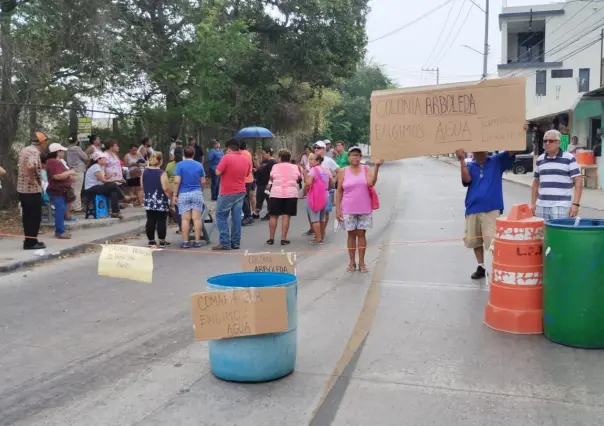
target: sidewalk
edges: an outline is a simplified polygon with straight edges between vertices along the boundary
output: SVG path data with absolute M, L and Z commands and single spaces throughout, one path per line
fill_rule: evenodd
M 141 207 L 132 207 L 123 210 L 124 219 L 120 220 L 112 218 L 96 219 L 85 219 L 81 218 L 79 222 L 71 223 L 69 229 L 72 234 L 72 240 L 59 240 L 54 237 L 54 229 L 46 227 L 46 232 L 39 235 L 39 240 L 44 242 L 47 246 L 45 250 L 27 251 L 22 249 L 23 237 L 6 237 L 0 238 L 0 274 L 30 267 L 36 264 L 47 262 L 68 255 L 83 252 L 94 247 L 94 244 L 99 244 L 132 236 L 143 231 L 146 219 L 146 212 Z
M 581 206 L 587 208 L 600 211 L 604 211 L 604 191 L 600 190 L 583 188 L 583 193 L 581 199 Z M 516 175 L 509 171 L 504 173 L 503 178 L 504 180 L 525 186 L 530 187 L 533 181 L 533 176 L 531 172 L 523 175 Z M 438 157 L 437 160 L 454 166 L 459 167 L 459 160 L 448 157 Z

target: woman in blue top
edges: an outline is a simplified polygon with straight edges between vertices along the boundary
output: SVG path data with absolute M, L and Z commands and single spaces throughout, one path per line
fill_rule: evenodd
M 193 219 L 195 236 L 194 247 L 201 247 L 202 217 L 201 213 L 204 207 L 203 192 L 202 192 L 205 181 L 205 172 L 202 164 L 194 160 L 195 150 L 193 146 L 187 146 L 184 151 L 184 160 L 177 164 L 174 173 L 174 186 L 173 203 L 178 205 L 179 212 L 182 216 L 182 231 L 183 241 L 180 248 L 189 248 L 189 230 L 191 218 Z
M 144 170 L 141 179 L 144 196 L 143 206 L 146 211 L 147 218 L 146 227 L 146 231 L 149 247 L 155 247 L 157 244 L 155 240 L 155 236 L 156 230 L 159 240 L 159 247 L 164 248 L 171 244 L 166 241 L 167 227 L 167 219 L 169 212 L 169 201 L 171 197 L 171 191 L 167 174 L 160 168 L 162 164 L 162 154 L 158 152 L 151 155 L 149 159 L 149 167 Z

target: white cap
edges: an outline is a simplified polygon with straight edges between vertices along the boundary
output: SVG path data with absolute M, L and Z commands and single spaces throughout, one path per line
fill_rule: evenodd
M 317 147 L 325 149 L 326 147 L 326 145 L 324 141 L 319 141 L 315 142 L 314 146 Z
M 49 153 L 54 153 L 60 151 L 67 151 L 67 148 L 63 147 L 61 144 L 57 143 L 53 143 L 48 146 Z
M 323 143 L 327 144 L 331 144 L 331 141 L 327 139 L 323 141 L 325 142 Z

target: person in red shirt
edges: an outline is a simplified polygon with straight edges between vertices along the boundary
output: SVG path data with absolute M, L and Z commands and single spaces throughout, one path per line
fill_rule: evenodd
M 47 158 L 46 168 L 49 186 L 48 184 L 47 192 L 52 198 L 55 209 L 55 236 L 60 239 L 71 239 L 70 233 L 66 232 L 65 225 L 65 215 L 68 210 L 67 205 L 75 199 L 75 192 L 73 188 L 73 178 L 76 171 L 68 169 L 62 161 L 67 149 L 58 143 L 51 143 L 48 149 L 49 151 Z
M 252 168 L 252 162 L 240 150 L 240 146 L 237 140 L 232 139 L 226 144 L 230 151 L 221 160 L 216 169 L 216 175 L 221 177 L 219 194 L 216 206 L 216 222 L 220 236 L 220 242 L 212 249 L 222 251 L 240 248 L 241 234 L 241 216 L 243 203 L 246 195 L 246 179 L 251 172 Z M 231 228 L 229 231 L 228 220 L 230 214 L 231 216 Z

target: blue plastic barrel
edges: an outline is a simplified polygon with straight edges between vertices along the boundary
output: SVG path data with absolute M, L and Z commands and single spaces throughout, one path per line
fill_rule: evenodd
M 256 287 L 285 287 L 287 295 L 288 332 L 230 338 L 209 341 L 209 356 L 212 373 L 217 377 L 224 380 L 239 382 L 264 382 L 281 378 L 293 372 L 295 366 L 297 349 L 297 279 L 295 275 L 279 273 L 251 272 L 244 272 L 214 276 L 207 280 L 207 289 L 214 291 L 240 289 Z

